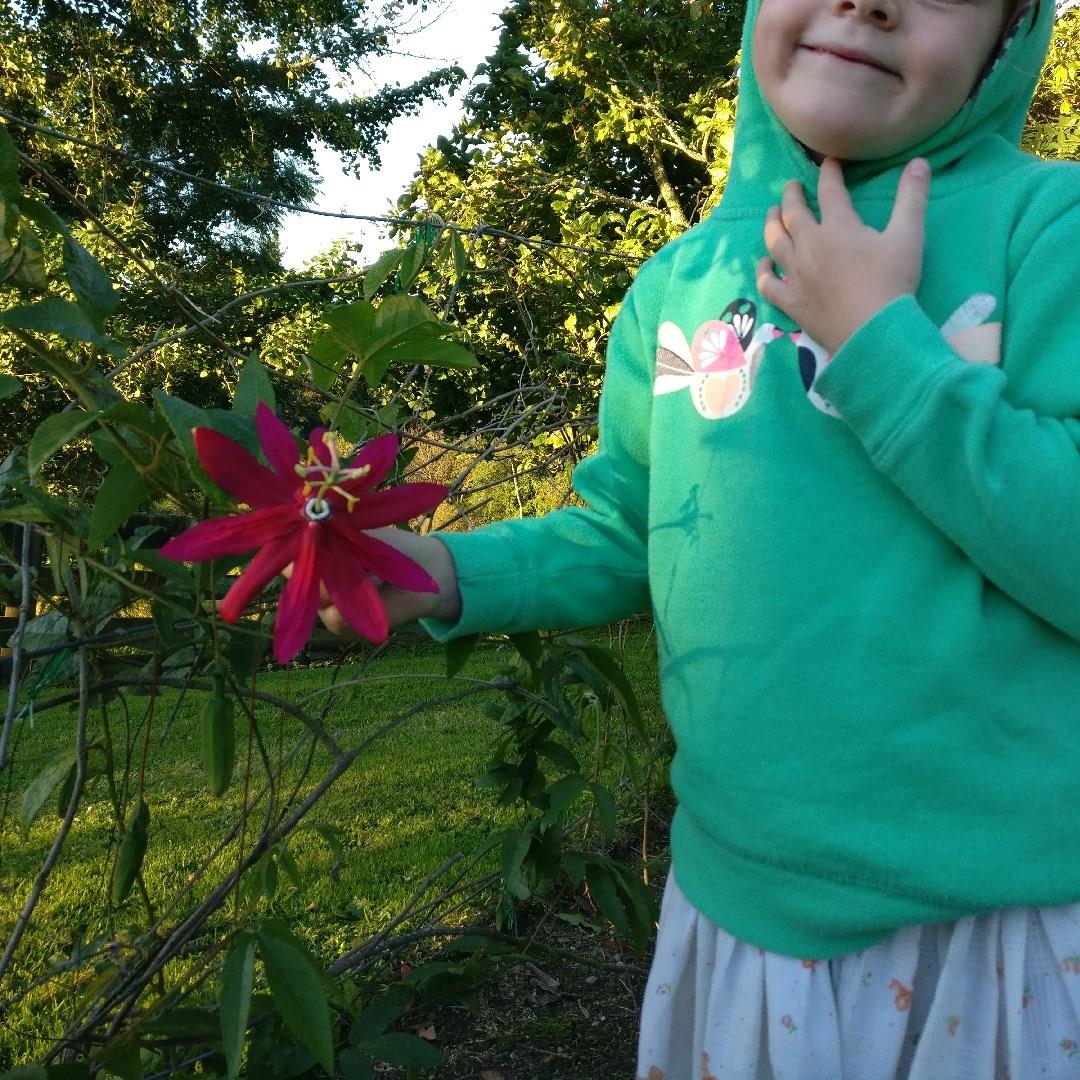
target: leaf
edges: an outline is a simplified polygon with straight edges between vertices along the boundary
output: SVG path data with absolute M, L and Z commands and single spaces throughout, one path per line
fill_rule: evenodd
M 124 1080 L 143 1080 L 143 1072 L 140 1051 L 137 1042 L 133 1041 L 118 1045 L 111 1045 L 103 1049 L 99 1058 L 100 1062 L 108 1075 Z
M 607 840 L 610 844 L 613 841 L 616 827 L 616 807 L 614 799 L 610 791 L 604 785 L 594 782 L 589 785 L 594 797 L 598 815 Z
M 501 868 L 505 884 L 509 892 L 520 899 L 526 899 L 531 895 L 531 891 L 521 872 L 524 861 L 532 845 L 532 836 L 528 832 L 508 830 L 503 834 Z
M 276 411 L 276 398 L 274 389 L 266 369 L 257 356 L 251 355 L 246 360 L 241 370 L 234 397 L 233 410 L 254 418 L 257 405 L 261 402 L 267 405 L 272 411 Z
M 319 332 L 307 348 L 308 366 L 313 381 L 321 390 L 328 391 L 339 374 L 343 362 L 348 354 L 329 330 Z
M 451 640 L 446 647 L 446 674 L 448 678 L 457 675 L 462 669 L 481 638 L 479 634 L 472 634 Z
M 58 334 L 63 337 L 87 342 L 97 345 L 113 355 L 122 355 L 125 351 L 124 346 L 101 332 L 90 315 L 79 304 L 56 297 L 48 297 L 29 305 L 18 306 L 0 313 L 0 324 L 15 328 Z
M 145 801 L 141 796 L 129 817 L 118 851 L 112 882 L 111 896 L 113 905 L 119 907 L 128 896 L 142 865 L 147 845 L 149 817 L 149 811 Z
M 401 1032 L 392 1032 L 377 1037 L 364 1043 L 361 1047 L 377 1059 L 389 1064 L 409 1068 L 430 1068 L 445 1064 L 446 1058 L 444 1054 L 428 1042 L 413 1035 Z
M 630 940 L 632 936 L 626 912 L 616 890 L 612 877 L 604 866 L 596 862 L 590 862 L 586 870 L 586 881 L 590 895 L 599 912 L 611 922 L 620 936 Z
M 422 238 L 418 237 L 415 242 L 407 247 L 403 252 L 399 274 L 400 289 L 407 291 L 415 280 L 423 266 L 427 251 L 427 247 Z
M 81 304 L 90 314 L 91 320 L 100 331 L 105 319 L 114 312 L 119 302 L 119 296 L 115 291 L 109 278 L 99 263 L 75 237 L 65 228 L 63 247 L 63 263 L 66 276 L 73 292 Z
M 36 1064 L 15 1067 L 0 1074 L 0 1080 L 49 1080 L 49 1075 L 44 1066 Z M 1 126 L 0 133 L 4 130 Z
M 79 409 L 74 409 L 49 416 L 39 425 L 29 443 L 27 464 L 29 476 L 33 477 L 44 463 L 78 434 L 94 423 L 98 415 Z
M 50 207 L 40 201 L 22 196 L 19 199 L 19 210 L 22 216 L 32 221 L 45 231 L 61 236 L 65 230 L 64 223 Z
M 531 668 L 536 669 L 543 659 L 543 646 L 539 634 L 534 631 L 530 632 L 509 635 L 509 640 L 519 654 L 524 658 Z
M 549 803 L 548 808 L 543 817 L 545 823 L 554 824 L 570 804 L 586 789 L 587 783 L 580 774 L 573 774 L 563 778 L 551 787 L 547 792 Z
M 230 1080 L 239 1075 L 251 1003 L 251 994 L 253 984 L 256 940 L 252 934 L 244 933 L 237 936 L 232 945 L 223 967 L 219 1000 L 222 1041 Z
M 98 492 L 91 511 L 88 538 L 88 543 L 91 549 L 99 548 L 143 503 L 150 495 L 141 475 L 133 465 L 125 460 L 110 469 Z
M 457 231 L 451 231 L 451 242 L 456 280 L 460 281 L 468 268 L 468 256 L 463 243 Z
M 385 282 L 402 261 L 403 249 L 393 248 L 386 251 L 366 270 L 363 282 L 363 296 L 365 300 L 371 300 L 378 290 Z
M 73 749 L 64 752 L 40 772 L 24 793 L 20 806 L 19 824 L 23 839 L 27 838 L 32 823 L 58 786 L 62 784 L 77 761 L 77 752 Z
M 343 1080 L 373 1080 L 373 1062 L 370 1056 L 365 1053 L 354 1048 L 345 1048 L 339 1055 L 339 1067 Z
M 15 285 L 28 289 L 42 291 L 47 287 L 47 277 L 42 244 L 36 232 L 28 225 L 24 225 L 21 231 L 19 248 L 10 271 L 10 279 Z
M 609 682 L 616 692 L 636 733 L 641 740 L 645 741 L 648 737 L 635 693 L 621 666 L 612 654 L 602 647 L 579 639 L 572 639 L 573 649 L 584 658 Z
M 259 952 L 264 964 L 274 1002 L 287 1026 L 327 1071 L 333 1073 L 333 1043 L 330 1009 L 322 979 L 322 974 L 309 950 L 282 925 L 265 922 L 258 932 Z
M 9 202 L 14 202 L 19 199 L 20 189 L 18 170 L 18 156 L 16 148 L 5 125 L 0 125 L 0 197 Z
M 23 390 L 23 384 L 21 380 L 11 375 L 5 374 L 0 374 L 0 399 L 5 399 L 19 393 Z
M 369 345 L 376 316 L 375 308 L 367 300 L 359 300 L 351 303 L 331 306 L 324 311 L 323 318 L 329 327 L 334 339 L 348 354 L 360 357 L 365 357 Z
M 391 986 L 378 998 L 364 1007 L 354 1021 L 350 1030 L 349 1039 L 351 1045 L 357 1046 L 380 1035 L 406 1011 L 411 1003 L 413 996 L 412 990 L 407 986 L 397 984 Z

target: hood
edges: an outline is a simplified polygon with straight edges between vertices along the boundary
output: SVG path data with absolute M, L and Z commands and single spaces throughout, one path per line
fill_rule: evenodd
M 1055 17 L 1055 0 L 1039 0 L 1037 6 L 1030 1 L 1014 22 L 991 67 L 963 107 L 949 122 L 922 142 L 888 159 L 848 163 L 844 172 L 850 189 L 859 188 L 864 196 L 878 194 L 892 198 L 901 167 L 915 155 L 929 158 L 936 179 L 942 177 L 951 165 L 985 139 L 998 136 L 1018 147 L 1030 104 L 1048 48 Z M 752 30 L 762 0 L 749 0 L 742 35 L 742 63 L 731 169 L 721 205 L 727 210 L 737 206 L 763 206 L 776 202 L 785 181 L 799 179 L 810 197 L 816 189 L 818 168 L 775 115 L 761 95 L 750 60 Z

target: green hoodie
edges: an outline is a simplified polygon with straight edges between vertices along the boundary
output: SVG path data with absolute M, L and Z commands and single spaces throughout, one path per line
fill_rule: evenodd
M 641 268 L 613 330 L 601 407 L 599 449 L 574 475 L 586 507 L 445 537 L 458 571 L 464 612 L 458 624 L 431 627 L 436 635 L 595 624 L 652 606 L 660 655 L 663 703 L 677 743 L 671 778 L 679 802 L 672 833 L 673 867 L 692 904 L 727 931 L 765 949 L 810 958 L 861 950 L 899 927 L 1014 905 L 1056 905 L 1080 900 L 1080 356 L 1074 319 L 1080 275 L 1080 166 L 1036 161 L 1016 145 L 1053 24 L 1053 4 L 1043 0 L 1037 18 L 1030 12 L 967 106 L 939 132 L 901 156 L 845 169 L 855 206 L 868 223 L 882 228 L 890 215 L 902 164 L 919 153 L 933 164 L 924 271 L 918 295 L 898 299 L 866 322 L 832 359 L 755 292 L 765 212 L 793 176 L 813 195 L 818 170 L 763 102 L 748 64 L 743 67 L 733 165 L 721 206 Z M 756 1 L 749 10 L 742 54 L 747 57 Z

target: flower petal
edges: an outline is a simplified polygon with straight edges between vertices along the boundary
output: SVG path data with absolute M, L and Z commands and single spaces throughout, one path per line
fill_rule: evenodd
M 312 633 L 318 613 L 320 595 L 318 569 L 318 548 L 322 532 L 321 527 L 308 525 L 300 532 L 298 549 L 294 558 L 292 573 L 282 593 L 274 629 L 274 656 L 281 665 L 287 663 L 299 653 Z
M 260 445 L 267 460 L 274 470 L 282 479 L 287 481 L 292 489 L 300 486 L 302 482 L 295 471 L 295 466 L 299 463 L 301 455 L 289 429 L 265 403 L 259 402 L 256 411 L 256 424 Z
M 295 507 L 274 506 L 242 514 L 229 515 L 200 522 L 164 544 L 160 550 L 161 554 L 173 560 L 199 562 L 222 556 L 243 554 L 280 537 L 283 531 L 297 528 L 301 521 Z
M 203 468 L 215 483 L 234 497 L 254 507 L 266 507 L 292 499 L 292 488 L 276 473 L 266 468 L 235 441 L 209 428 L 196 428 L 193 433 L 194 444 Z
M 288 563 L 293 561 L 299 541 L 297 536 L 293 535 L 282 539 L 271 541 L 260 549 L 232 585 L 218 606 L 219 613 L 224 621 L 231 623 L 238 619 L 251 599 L 265 587 Z
M 367 529 L 385 525 L 402 523 L 432 510 L 447 496 L 447 486 L 425 483 L 401 485 L 362 495 L 352 512 L 338 515 L 339 519 L 346 521 L 355 528 Z
M 369 465 L 369 472 L 364 476 L 341 485 L 343 489 L 351 494 L 357 494 L 374 488 L 385 478 L 392 468 L 397 457 L 400 441 L 396 434 L 389 433 L 378 437 L 365 444 L 349 462 L 350 469 Z
M 398 587 L 418 592 L 437 593 L 439 589 L 437 582 L 420 565 L 391 545 L 365 533 L 340 526 L 341 514 L 330 520 L 331 535 L 325 562 L 346 566 L 350 558 L 361 561 L 364 569 L 372 573 L 381 580 Z M 348 557 L 337 558 L 332 546 L 339 543 L 348 544 Z
M 356 632 L 371 641 L 380 644 L 385 641 L 389 633 L 389 626 L 385 609 L 376 587 L 366 574 L 354 572 L 346 561 L 326 558 L 323 570 L 323 579 L 330 597 L 341 614 Z
M 325 440 L 327 430 L 324 426 L 319 426 L 311 431 L 309 437 L 309 444 L 317 459 L 322 464 L 328 466 L 332 464 L 332 459 L 329 448 Z

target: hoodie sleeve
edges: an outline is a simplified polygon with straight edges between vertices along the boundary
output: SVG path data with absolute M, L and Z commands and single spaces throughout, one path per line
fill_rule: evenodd
M 842 346 L 818 382 L 818 389 L 833 403 L 876 465 L 936 527 L 964 552 L 989 581 L 1038 616 L 1075 640 L 1080 640 L 1080 343 L 1074 322 L 1077 270 L 1061 264 L 1080 228 L 1080 205 L 1075 204 L 1034 239 L 1019 262 L 1009 284 L 1002 367 L 972 363 L 955 353 L 913 296 L 901 297 L 876 314 Z
M 597 625 L 643 610 L 649 603 L 646 562 L 648 483 L 648 437 L 652 400 L 653 356 L 631 290 L 614 324 L 608 348 L 606 373 L 599 408 L 599 443 L 597 452 L 576 466 L 572 486 L 586 505 L 561 509 L 538 518 L 500 522 L 467 532 L 439 533 L 455 563 L 462 603 L 461 618 L 454 624 L 427 619 L 423 625 L 438 641 L 478 631 L 506 633 Z

